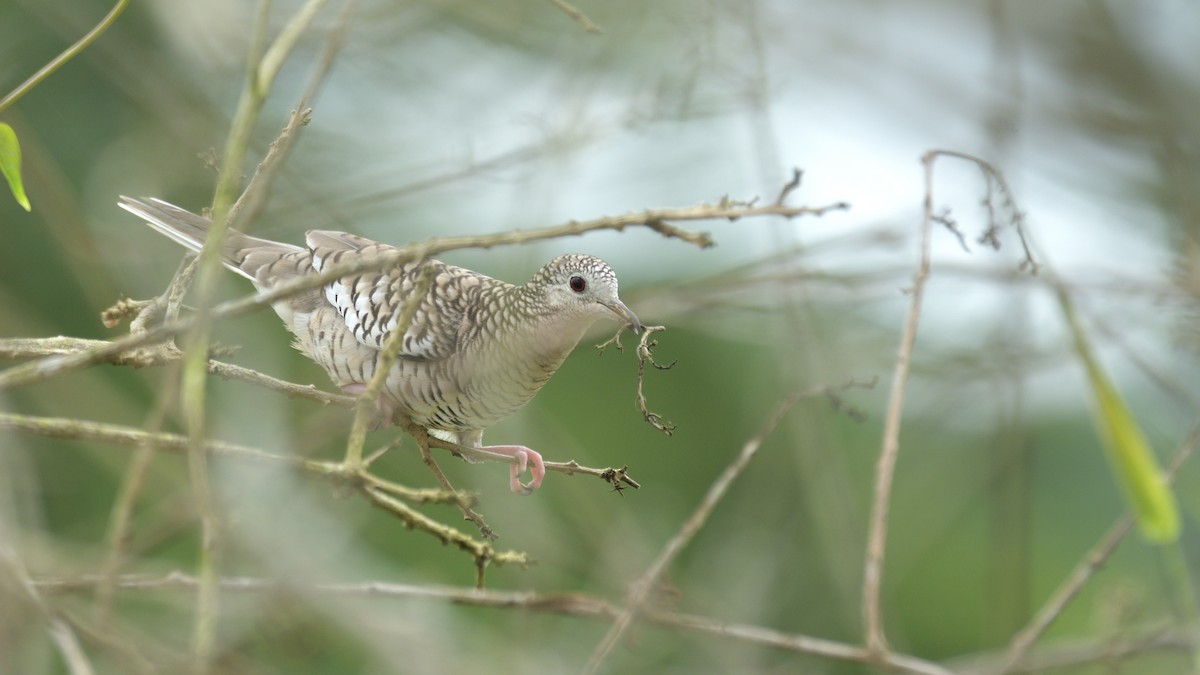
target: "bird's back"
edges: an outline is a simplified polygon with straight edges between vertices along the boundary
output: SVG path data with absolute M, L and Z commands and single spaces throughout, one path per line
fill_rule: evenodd
M 580 337 L 585 324 L 550 325 L 523 288 L 429 258 L 353 274 L 279 302 L 273 306 L 295 338 L 294 346 L 324 369 L 336 385 L 349 392 L 371 380 L 380 351 L 396 328 L 400 315 L 422 285 L 422 274 L 430 277 L 402 337 L 397 361 L 386 380 L 385 395 L 399 412 L 425 427 L 461 433 L 481 430 L 506 417 L 530 399 L 550 377 Z M 345 232 L 314 230 L 306 234 L 306 248 L 268 240 L 229 230 L 223 249 L 223 264 L 263 289 L 355 259 L 399 253 L 398 248 Z M 200 250 L 212 221 L 164 202 L 123 197 L 121 206 L 145 219 L 157 230 L 196 252 Z

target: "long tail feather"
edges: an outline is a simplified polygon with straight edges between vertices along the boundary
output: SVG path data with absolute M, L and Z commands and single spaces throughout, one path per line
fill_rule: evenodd
M 155 198 L 136 198 L 121 195 L 118 203 L 120 207 L 142 218 L 155 230 L 194 252 L 201 251 L 211 223 L 209 219 Z M 222 252 L 222 262 L 227 268 L 256 283 L 261 282 L 255 276 L 265 256 L 249 255 L 256 252 L 271 253 L 266 259 L 306 250 L 300 247 L 250 236 L 231 229 L 227 233 Z

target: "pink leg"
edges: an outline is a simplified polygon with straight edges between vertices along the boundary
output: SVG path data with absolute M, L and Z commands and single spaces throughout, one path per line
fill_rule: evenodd
M 510 489 L 515 493 L 523 495 L 529 495 L 541 485 L 545 472 L 543 458 L 539 453 L 525 446 L 513 445 L 501 445 L 497 446 L 481 446 L 480 450 L 517 458 L 517 463 L 510 465 Z M 523 484 L 518 478 L 526 471 L 527 466 L 531 475 L 531 483 Z
M 387 424 L 391 423 L 395 411 L 395 407 L 389 399 L 381 393 L 376 402 L 378 409 L 379 417 L 372 421 L 370 429 L 374 431 Z M 360 383 L 354 383 L 340 387 L 345 394 L 356 397 L 360 397 L 366 390 L 366 384 Z

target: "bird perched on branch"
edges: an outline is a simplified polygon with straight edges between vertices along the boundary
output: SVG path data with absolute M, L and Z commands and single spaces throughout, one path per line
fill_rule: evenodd
M 458 444 L 517 458 L 510 468 L 510 488 L 520 494 L 528 494 L 539 486 L 545 473 L 541 455 L 528 447 L 516 445 L 482 446 L 482 431 L 521 408 L 547 382 L 594 321 L 606 317 L 625 322 L 636 334 L 642 327 L 635 314 L 619 299 L 617 278 L 608 264 L 593 256 L 569 254 L 552 259 L 525 284 L 517 286 L 435 260 L 416 261 L 352 275 L 278 301 L 272 306 L 295 337 L 294 346 L 326 370 L 335 384 L 348 394 L 361 396 L 375 371 L 378 357 L 424 273 L 432 276 L 401 339 L 399 354 L 385 381 L 379 405 L 386 420 L 398 415 Z M 398 252 L 396 248 L 345 232 L 313 230 L 306 234 L 307 248 L 258 238 L 229 229 L 222 248 L 222 263 L 263 290 L 359 257 Z M 202 248 L 211 220 L 160 200 L 122 197 L 118 205 L 148 222 L 154 229 L 195 252 Z M 519 479 L 528 467 L 532 479 L 526 484 Z

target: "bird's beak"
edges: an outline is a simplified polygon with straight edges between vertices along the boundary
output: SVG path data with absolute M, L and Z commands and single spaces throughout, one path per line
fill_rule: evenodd
M 628 325 L 632 332 L 639 334 L 642 330 L 642 325 L 636 315 L 620 300 L 615 299 L 610 301 L 602 301 L 601 304 L 618 316 L 623 321 Z

